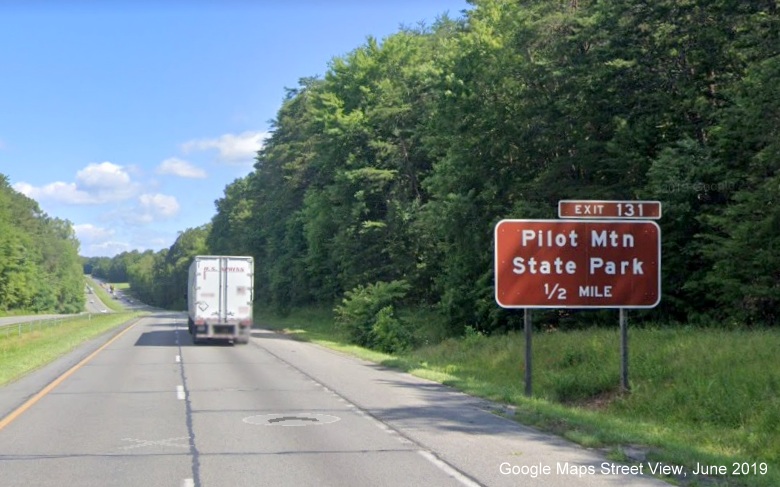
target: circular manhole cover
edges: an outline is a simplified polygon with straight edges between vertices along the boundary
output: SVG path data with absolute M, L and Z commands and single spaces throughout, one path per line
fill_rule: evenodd
M 306 426 L 326 424 L 335 422 L 340 420 L 341 418 L 334 416 L 324 414 L 302 413 L 281 413 L 279 414 L 270 414 L 251 416 L 244 418 L 243 422 L 256 425 L 273 426 Z

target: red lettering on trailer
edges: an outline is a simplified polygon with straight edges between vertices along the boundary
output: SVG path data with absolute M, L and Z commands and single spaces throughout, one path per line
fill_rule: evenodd
M 245 272 L 244 268 L 238 267 L 224 267 L 223 266 L 222 271 L 227 272 Z
M 203 269 L 203 279 L 205 279 L 207 272 L 216 272 L 220 270 L 223 272 L 228 272 L 232 273 L 236 272 L 240 273 L 244 273 L 246 272 L 245 268 L 233 266 L 225 267 L 218 268 L 214 266 L 205 266 Z
M 239 272 L 246 273 L 246 269 L 243 267 L 233 266 L 225 267 L 207 266 L 203 266 L 203 279 L 206 279 L 206 272 L 215 272 L 219 271 L 226 272 Z
M 217 268 L 212 266 L 213 267 L 205 266 L 203 269 L 203 278 L 205 281 L 206 277 L 206 273 L 209 272 L 213 272 L 217 271 Z

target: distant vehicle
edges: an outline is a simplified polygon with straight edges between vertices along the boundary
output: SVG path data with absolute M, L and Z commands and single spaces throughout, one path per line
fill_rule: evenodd
M 203 339 L 212 339 L 229 340 L 236 344 L 244 344 L 248 343 L 253 321 L 252 310 L 253 297 L 254 267 L 253 257 L 248 256 L 196 256 L 190 266 L 187 289 L 188 319 L 188 328 L 194 342 L 198 343 Z

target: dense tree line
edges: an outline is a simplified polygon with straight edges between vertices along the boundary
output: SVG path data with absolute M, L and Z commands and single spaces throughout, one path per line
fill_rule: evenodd
M 559 199 L 651 199 L 663 202 L 663 300 L 649 315 L 654 319 L 743 324 L 776 324 L 780 302 L 780 208 L 780 101 L 774 92 L 780 69 L 780 18 L 777 0 L 675 0 L 607 2 L 473 0 L 474 7 L 458 19 L 443 17 L 430 27 L 404 28 L 381 42 L 371 39 L 343 57 L 335 58 L 324 78 L 305 78 L 287 94 L 253 172 L 228 186 L 204 239 L 210 253 L 250 254 L 256 258 L 256 298 L 282 311 L 307 304 L 334 305 L 348 292 L 378 282 L 407 282 L 407 303 L 438 306 L 456 332 L 466 325 L 489 331 L 514 327 L 516 315 L 502 310 L 493 302 L 492 229 L 501 218 L 555 218 Z M 157 256 L 159 269 L 176 268 L 176 257 Z M 581 317 L 552 313 L 547 318 L 575 321 Z
M 78 242 L 70 222 L 56 218 L 52 218 L 43 213 L 36 202 L 13 189 L 5 175 L 0 174 L 0 311 L 77 313 L 83 310 L 85 297 L 83 276 Z

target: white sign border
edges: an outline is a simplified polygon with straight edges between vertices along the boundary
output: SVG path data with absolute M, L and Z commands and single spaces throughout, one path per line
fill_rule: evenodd
M 495 302 L 502 308 L 507 309 L 622 309 L 653 309 L 660 304 L 662 293 L 661 267 L 662 269 L 661 251 L 662 239 L 660 226 L 654 220 L 646 219 L 639 220 L 633 219 L 582 219 L 575 218 L 571 219 L 501 219 L 494 227 L 494 266 L 493 273 Z M 658 294 L 656 302 L 651 305 L 578 305 L 570 306 L 557 304 L 553 305 L 502 305 L 498 296 L 497 276 L 498 262 L 498 237 L 497 232 L 499 225 L 504 222 L 513 223 L 524 223 L 528 222 L 543 223 L 593 223 L 597 224 L 608 223 L 633 224 L 651 224 L 656 227 L 658 239 Z

